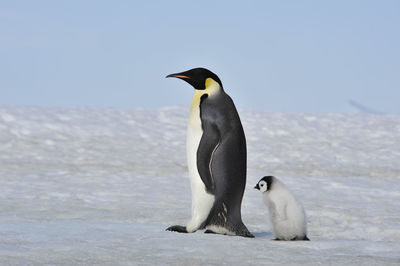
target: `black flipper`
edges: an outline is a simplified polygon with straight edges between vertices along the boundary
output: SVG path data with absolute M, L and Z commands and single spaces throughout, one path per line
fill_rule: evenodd
M 182 233 L 188 233 L 188 232 L 185 226 L 175 225 L 173 226 L 171 226 L 166 229 L 166 231 L 172 231 Z
M 221 136 L 220 132 L 215 124 L 211 121 L 202 116 L 201 109 L 201 104 L 200 106 L 200 115 L 202 123 L 203 134 L 201 139 L 199 145 L 197 152 L 197 166 L 199 174 L 202 180 L 205 185 L 207 192 L 213 193 L 215 186 L 211 170 L 211 166 L 213 154 L 218 147 L 220 142 Z M 202 102 L 207 98 L 203 95 L 201 99 Z

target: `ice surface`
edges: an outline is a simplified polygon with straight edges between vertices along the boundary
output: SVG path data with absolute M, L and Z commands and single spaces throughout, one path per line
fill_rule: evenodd
M 243 219 L 250 230 L 256 235 L 255 239 L 197 233 L 181 234 L 164 231 L 171 224 L 185 224 L 190 217 L 190 191 L 186 165 L 185 144 L 186 127 L 188 112 L 186 108 L 174 107 L 155 110 L 128 110 L 85 108 L 72 108 L 66 109 L 2 106 L 0 110 L 0 265 L 91 265 L 95 264 L 108 265 L 250 265 L 273 264 L 400 265 L 400 115 L 290 114 L 239 110 L 247 138 L 248 148 L 248 176 L 242 211 Z M 258 191 L 251 189 L 261 176 L 277 175 L 303 203 L 308 216 L 309 242 L 273 242 L 268 223 L 267 210 Z

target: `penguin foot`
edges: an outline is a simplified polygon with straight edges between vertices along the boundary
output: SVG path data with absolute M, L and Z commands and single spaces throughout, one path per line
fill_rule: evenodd
M 307 236 L 301 237 L 302 238 L 295 236 L 297 237 L 295 237 L 289 240 L 292 241 L 310 241 Z M 285 241 L 285 239 L 284 239 L 283 239 L 276 238 L 272 240 L 276 241 Z
M 173 226 L 171 226 L 166 229 L 166 231 L 172 231 L 182 233 L 188 233 L 188 232 L 185 226 L 175 225 Z
M 307 236 L 301 237 L 297 237 L 297 236 L 294 238 L 290 240 L 293 241 L 310 241 L 310 240 Z

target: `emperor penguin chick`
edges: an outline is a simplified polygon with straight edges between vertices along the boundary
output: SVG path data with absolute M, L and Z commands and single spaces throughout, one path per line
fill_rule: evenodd
M 306 217 L 304 209 L 300 202 L 296 200 L 293 194 L 287 189 L 283 183 L 273 176 L 265 176 L 258 182 L 254 188 L 260 190 L 263 196 L 264 203 L 268 206 L 271 228 L 276 240 L 309 240 L 307 236 L 307 232 Z

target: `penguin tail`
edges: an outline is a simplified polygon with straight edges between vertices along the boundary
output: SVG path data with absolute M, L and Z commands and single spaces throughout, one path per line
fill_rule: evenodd
M 250 238 L 254 238 L 254 235 L 252 234 L 251 233 L 243 223 L 241 222 L 236 228 L 234 231 L 237 236 L 240 236 Z

